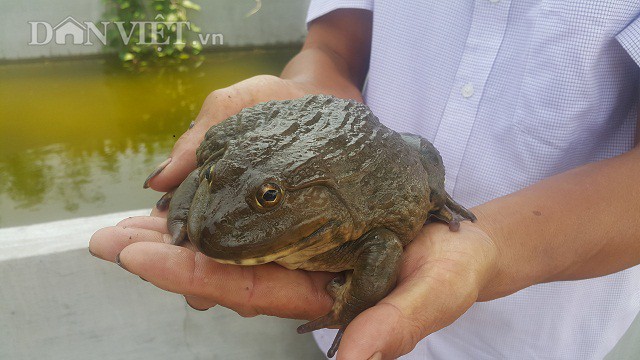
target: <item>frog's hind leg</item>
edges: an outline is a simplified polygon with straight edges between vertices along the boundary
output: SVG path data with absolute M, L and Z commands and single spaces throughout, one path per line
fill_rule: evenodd
M 327 356 L 331 358 L 336 352 L 340 342 L 342 334 L 348 323 L 355 314 L 350 314 L 345 317 L 344 300 L 345 294 L 352 286 L 353 271 L 349 271 L 344 274 L 339 275 L 327 284 L 326 289 L 329 294 L 334 300 L 334 306 L 329 313 L 306 323 L 297 328 L 297 332 L 301 334 L 306 333 L 324 328 L 328 328 L 340 326 L 338 334 L 336 336 Z
M 395 285 L 401 262 L 403 247 L 401 242 L 397 235 L 386 229 L 380 228 L 371 231 L 355 241 L 351 242 L 346 246 L 354 246 L 358 252 L 353 271 L 346 271 L 344 280 L 340 277 L 333 280 L 328 284 L 327 289 L 331 296 L 335 299 L 333 307 L 329 313 L 298 327 L 298 333 L 305 333 L 327 327 L 339 327 L 339 330 L 327 354 L 330 358 L 334 356 L 339 346 L 344 331 L 348 325 L 356 316 L 377 303 L 388 294 Z
M 437 210 L 430 213 L 430 216 L 433 216 L 440 220 L 449 224 L 449 229 L 452 231 L 458 231 L 460 226 L 460 222 L 464 220 L 469 220 L 473 222 L 477 220 L 476 216 L 470 211 L 453 200 L 448 193 L 444 192 L 444 195 L 436 194 L 435 199 L 440 198 L 435 202 L 440 202 L 439 206 L 436 206 Z
M 428 183 L 431 190 L 431 203 L 433 210 L 429 215 L 437 218 L 449 224 L 450 230 L 457 231 L 460 225 L 460 221 L 467 220 L 476 221 L 476 217 L 468 210 L 453 200 L 445 190 L 444 179 L 445 181 L 445 168 L 441 157 L 437 149 L 427 140 L 417 135 L 411 134 L 401 134 L 402 137 L 406 144 L 414 149 L 419 153 L 421 162 L 428 176 Z

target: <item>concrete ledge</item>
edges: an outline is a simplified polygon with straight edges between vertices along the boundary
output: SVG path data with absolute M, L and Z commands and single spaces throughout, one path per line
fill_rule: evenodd
M 148 209 L 123 213 L 0 230 L 0 271 L 2 282 L 0 296 L 0 359 L 62 359 L 66 360 L 111 359 L 323 359 L 311 336 L 297 335 L 294 328 L 301 322 L 267 317 L 244 319 L 233 312 L 222 308 L 215 308 L 203 313 L 190 309 L 179 295 L 164 292 L 109 263 L 94 258 L 87 253 L 87 243 L 93 232 L 101 227 L 111 225 L 128 216 L 148 214 Z
M 72 250 L 87 249 L 89 237 L 98 229 L 115 224 L 126 217 L 148 215 L 150 210 L 136 210 L 131 211 L 92 217 L 86 217 L 45 223 L 41 224 L 8 228 L 0 228 L 0 261 L 14 260 L 31 257 L 51 255 Z

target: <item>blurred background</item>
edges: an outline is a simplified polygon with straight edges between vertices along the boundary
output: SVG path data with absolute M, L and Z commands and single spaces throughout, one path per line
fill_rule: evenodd
M 141 188 L 148 173 L 168 155 L 173 144 L 197 114 L 205 98 L 211 91 L 259 74 L 279 74 L 288 60 L 298 51 L 306 34 L 305 18 L 308 2 L 298 0 L 262 1 L 248 0 L 50 0 L 0 1 L 0 175 L 0 359 L 277 359 L 324 358 L 310 335 L 297 335 L 294 328 L 302 322 L 265 317 L 244 319 L 229 310 L 216 308 L 202 314 L 187 307 L 180 295 L 166 293 L 110 264 L 88 256 L 87 245 L 91 234 L 101 227 L 113 225 L 123 217 L 146 214 L 161 194 Z
M 155 165 L 166 157 L 172 145 L 195 117 L 208 93 L 257 74 L 278 74 L 299 47 L 305 35 L 304 19 L 307 5 L 304 1 L 271 1 L 263 5 L 252 0 L 224 1 L 120 0 L 68 0 L 55 2 L 36 0 L 25 2 L 2 1 L 0 43 L 0 205 L 0 228 L 147 207 L 158 197 L 151 191 L 141 191 L 141 184 Z M 148 28 L 142 45 L 139 36 L 140 25 L 136 26 L 130 44 L 124 46 L 114 22 L 156 22 L 157 13 L 158 21 L 189 22 L 192 32 L 182 25 L 185 46 L 153 45 L 153 32 Z M 104 33 L 103 21 L 107 21 L 108 46 L 104 46 L 95 34 L 85 30 L 81 44 L 74 44 L 74 20 L 85 26 L 85 22 L 94 23 Z M 199 35 L 216 35 L 215 43 L 200 44 Z M 165 39 L 156 39 L 156 43 L 166 42 L 176 32 L 166 28 Z M 49 43 L 39 45 L 47 40 L 47 33 L 54 33 Z M 125 34 L 131 34 L 132 26 L 125 26 Z M 60 38 L 60 32 L 65 30 L 72 33 Z M 38 45 L 29 45 L 34 35 Z M 64 38 L 65 44 L 55 43 Z M 54 29 L 46 29 L 45 22 Z
M 324 359 L 310 335 L 296 335 L 295 328 L 300 322 L 266 317 L 246 319 L 220 307 L 201 313 L 188 308 L 180 295 L 166 293 L 110 264 L 90 257 L 86 246 L 92 233 L 127 216 L 146 214 L 161 194 L 141 188 L 146 175 L 168 155 L 173 144 L 197 114 L 204 99 L 211 91 L 259 74 L 279 74 L 286 62 L 298 51 L 306 34 L 305 16 L 309 0 L 102 0 L 18 1 L 0 0 L 0 177 L 0 360 L 11 359 Z M 608 359 L 639 359 L 640 320 L 636 322 Z

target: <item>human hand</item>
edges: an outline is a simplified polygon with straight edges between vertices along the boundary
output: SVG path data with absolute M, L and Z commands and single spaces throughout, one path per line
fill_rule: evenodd
M 376 305 L 357 316 L 346 329 L 338 354 L 338 359 L 367 359 L 379 353 L 378 359 L 394 358 L 407 353 L 425 336 L 450 324 L 465 312 L 479 297 L 480 292 L 496 270 L 497 251 L 490 237 L 478 225 L 465 222 L 458 232 L 450 232 L 446 225 L 438 223 L 428 224 L 416 239 L 406 247 L 396 288 Z M 219 264 L 203 255 L 186 248 L 169 245 L 165 219 L 158 217 L 138 217 L 124 220 L 116 226 L 98 231 L 91 239 L 90 249 L 97 257 L 112 261 L 118 256 L 122 267 L 165 290 L 182 294 L 193 308 L 204 310 L 219 304 L 234 310 L 244 317 L 263 314 L 281 317 L 311 320 L 330 311 L 332 301 L 324 287 L 335 275 L 321 272 L 292 271 L 274 264 L 247 267 Z

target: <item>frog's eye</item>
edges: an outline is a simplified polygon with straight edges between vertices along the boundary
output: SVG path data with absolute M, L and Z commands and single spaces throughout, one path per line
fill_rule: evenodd
M 267 183 L 262 185 L 259 189 L 256 194 L 256 200 L 260 207 L 268 208 L 277 205 L 281 200 L 283 196 L 283 192 L 282 188 L 278 185 L 274 183 Z
M 209 182 L 211 182 L 213 177 L 214 167 L 215 169 L 215 165 L 216 164 L 212 165 L 205 170 L 204 175 L 205 179 Z

